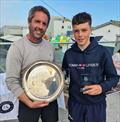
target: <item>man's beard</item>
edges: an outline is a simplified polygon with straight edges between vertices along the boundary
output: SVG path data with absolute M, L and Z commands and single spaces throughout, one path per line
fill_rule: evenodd
M 36 28 L 32 29 L 30 29 L 30 32 L 34 38 L 38 39 L 42 39 L 42 38 L 46 31 L 42 29 Z
M 46 32 L 42 29 L 36 28 L 34 30 L 34 37 L 37 38 L 42 38 L 45 33 Z

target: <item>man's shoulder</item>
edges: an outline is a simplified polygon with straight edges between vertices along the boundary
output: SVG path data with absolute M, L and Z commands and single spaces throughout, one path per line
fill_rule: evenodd
M 52 44 L 48 41 L 44 39 L 42 41 L 47 44 L 51 44 L 50 45 Z
M 11 47 L 11 49 L 15 50 L 19 50 L 17 49 L 22 50 L 23 50 L 25 39 L 25 37 L 21 37 L 20 39 L 13 42 L 10 47 Z
M 18 45 L 21 44 L 26 40 L 25 37 L 21 37 L 21 38 L 13 42 L 14 45 Z
M 48 41 L 44 39 L 43 38 L 43 42 L 46 46 L 54 48 L 54 46 Z

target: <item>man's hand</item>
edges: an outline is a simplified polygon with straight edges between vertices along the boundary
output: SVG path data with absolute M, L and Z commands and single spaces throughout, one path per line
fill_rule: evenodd
M 98 95 L 102 93 L 102 87 L 99 85 L 89 85 L 84 87 L 85 91 L 84 90 L 83 94 L 94 95 Z
M 33 101 L 29 99 L 27 95 L 23 92 L 23 93 L 17 98 L 29 107 L 32 108 L 37 108 L 44 107 L 49 105 L 49 102 L 45 101 Z
M 34 101 L 29 104 L 27 105 L 31 108 L 37 108 L 44 107 L 49 105 L 49 102 L 45 101 Z

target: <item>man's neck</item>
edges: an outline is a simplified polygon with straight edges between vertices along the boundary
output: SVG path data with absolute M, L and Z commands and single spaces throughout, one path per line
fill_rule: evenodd
M 28 40 L 32 42 L 33 43 L 39 43 L 43 40 L 41 39 L 37 39 L 32 36 L 29 34 L 27 34 L 27 36 Z

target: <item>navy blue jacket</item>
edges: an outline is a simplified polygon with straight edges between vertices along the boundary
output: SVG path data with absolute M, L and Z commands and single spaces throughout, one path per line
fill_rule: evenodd
M 77 43 L 74 43 L 71 48 L 66 51 L 63 59 L 62 69 L 66 71 L 67 75 L 71 75 L 70 76 L 69 95 L 71 100 L 77 101 L 82 104 L 93 104 L 101 102 L 105 103 L 105 99 L 106 95 L 105 95 L 107 91 L 111 90 L 111 88 L 116 86 L 118 81 L 118 78 L 116 70 L 113 64 L 112 58 L 110 54 L 106 48 L 101 45 L 99 45 L 95 39 L 96 38 L 91 37 L 90 40 L 91 41 L 88 47 L 83 51 L 77 46 Z M 103 92 L 101 94 L 93 96 L 91 95 L 86 95 L 81 92 L 80 93 L 80 88 L 84 86 L 85 83 L 92 84 L 100 84 L 102 88 Z

